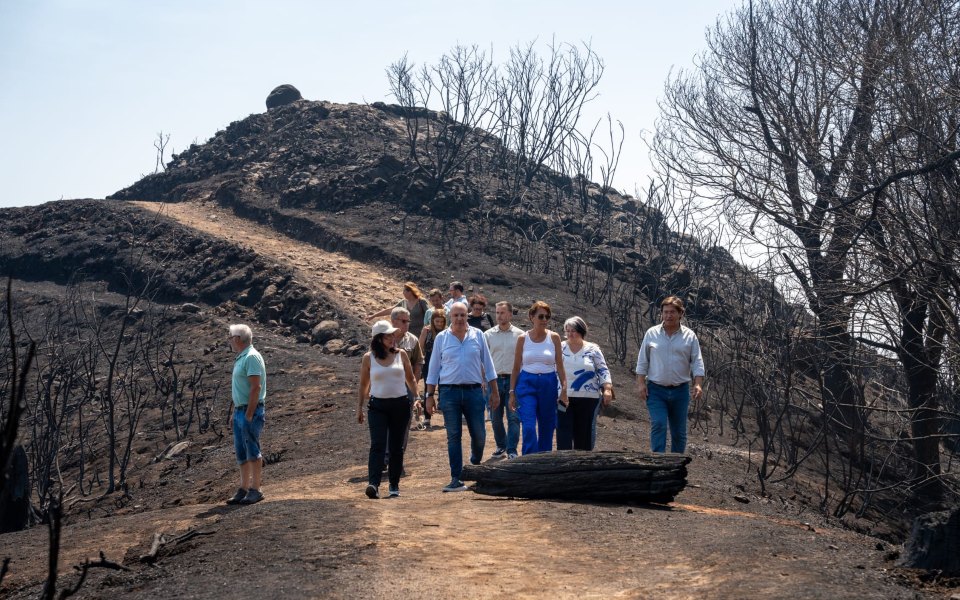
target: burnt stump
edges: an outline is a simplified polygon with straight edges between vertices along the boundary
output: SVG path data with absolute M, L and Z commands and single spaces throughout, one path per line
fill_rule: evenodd
M 681 454 L 660 454 L 644 452 L 594 452 L 567 450 L 555 452 L 532 454 L 513 459 L 478 465 L 465 465 L 460 479 L 477 482 L 472 490 L 479 494 L 537 499 L 551 499 L 617 502 L 670 503 L 686 485 L 687 465 L 692 458 Z

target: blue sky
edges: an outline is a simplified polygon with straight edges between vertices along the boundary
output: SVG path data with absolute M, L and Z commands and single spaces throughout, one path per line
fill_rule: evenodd
M 158 131 L 171 133 L 170 147 L 178 152 L 194 141 L 203 142 L 231 122 L 265 110 L 264 100 L 271 89 L 282 83 L 293 83 L 307 99 L 349 102 L 391 101 L 385 68 L 405 53 L 416 63 L 432 62 L 455 44 L 474 44 L 493 49 L 495 62 L 506 57 L 511 46 L 538 38 L 573 43 L 589 40 L 607 65 L 598 93 L 585 118 L 591 123 L 608 113 L 625 124 L 627 137 L 615 186 L 627 192 L 644 185 L 649 172 L 646 149 L 640 137 L 656 125 L 656 103 L 671 68 L 688 68 L 705 46 L 704 34 L 723 14 L 740 5 L 741 0 L 595 1 L 380 2 L 230 1 L 0 0 L 0 206 L 18 206 L 65 198 L 104 197 L 153 171 L 155 152 L 152 145 Z

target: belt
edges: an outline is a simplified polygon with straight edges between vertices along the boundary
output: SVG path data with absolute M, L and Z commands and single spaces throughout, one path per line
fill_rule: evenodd
M 476 383 L 471 383 L 469 384 L 440 384 L 440 387 L 445 387 L 461 389 L 473 389 L 480 388 L 482 384 Z
M 676 389 L 689 384 L 687 382 L 675 385 L 665 385 L 650 381 L 649 384 L 666 389 Z
M 249 405 L 241 405 L 243 406 L 238 406 L 234 408 L 237 410 L 246 410 L 248 406 Z M 262 402 L 257 404 L 257 407 L 261 407 L 265 405 Z

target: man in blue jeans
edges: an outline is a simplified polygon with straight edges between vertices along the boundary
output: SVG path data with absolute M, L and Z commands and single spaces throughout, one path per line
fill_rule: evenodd
M 497 386 L 501 399 L 509 395 L 511 374 L 514 360 L 517 340 L 524 330 L 512 325 L 513 307 L 509 302 L 501 301 L 496 304 L 496 326 L 485 331 L 484 333 L 497 373 Z M 508 459 L 516 458 L 520 435 L 520 419 L 517 411 L 509 409 L 509 402 L 502 402 L 497 409 L 492 411 L 492 426 L 496 447 L 493 456 L 498 458 L 504 456 Z M 508 427 L 504 428 L 504 417 L 506 413 Z
M 234 407 L 233 422 L 233 431 L 236 457 L 240 468 L 240 486 L 234 496 L 227 500 L 227 504 L 251 504 L 261 501 L 264 497 L 260 490 L 262 475 L 263 459 L 260 447 L 260 435 L 263 429 L 266 392 L 266 374 L 264 360 L 258 351 L 252 346 L 252 332 L 249 326 L 240 324 L 229 326 L 229 340 L 231 348 L 236 354 L 232 377 L 232 398 Z
M 465 418 L 471 441 L 470 464 L 480 464 L 485 441 L 483 382 L 491 387 L 490 406 L 495 410 L 500 404 L 499 390 L 491 383 L 496 380 L 496 371 L 488 347 L 481 331 L 467 324 L 467 305 L 457 302 L 452 305 L 449 313 L 451 325 L 436 337 L 427 375 L 427 413 L 432 414 L 436 407 L 436 393 L 439 388 L 439 399 L 447 435 L 448 456 L 452 481 L 443 488 L 444 492 L 464 491 L 466 487 L 460 479 L 463 466 L 462 447 L 462 425 Z
M 685 451 L 687 436 L 686 431 L 688 407 L 691 399 L 700 400 L 705 370 L 698 339 L 694 332 L 680 323 L 684 310 L 682 299 L 671 295 L 661 302 L 661 315 L 662 323 L 647 330 L 641 345 L 635 370 L 639 395 L 647 404 L 651 422 L 651 448 L 653 452 L 665 452 L 667 427 L 671 436 L 671 452 L 681 453 Z M 692 391 L 690 387 L 691 374 L 693 381 Z

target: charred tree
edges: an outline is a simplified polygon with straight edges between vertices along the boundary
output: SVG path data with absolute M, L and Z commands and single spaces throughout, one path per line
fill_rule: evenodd
M 669 503 L 686 486 L 687 466 L 691 460 L 690 456 L 675 454 L 658 454 L 642 452 L 592 452 L 568 450 L 551 453 L 541 453 L 523 456 L 513 460 L 483 465 L 466 465 L 460 477 L 466 481 L 476 481 L 475 492 L 487 495 L 519 497 L 537 499 L 547 498 L 582 501 Z

